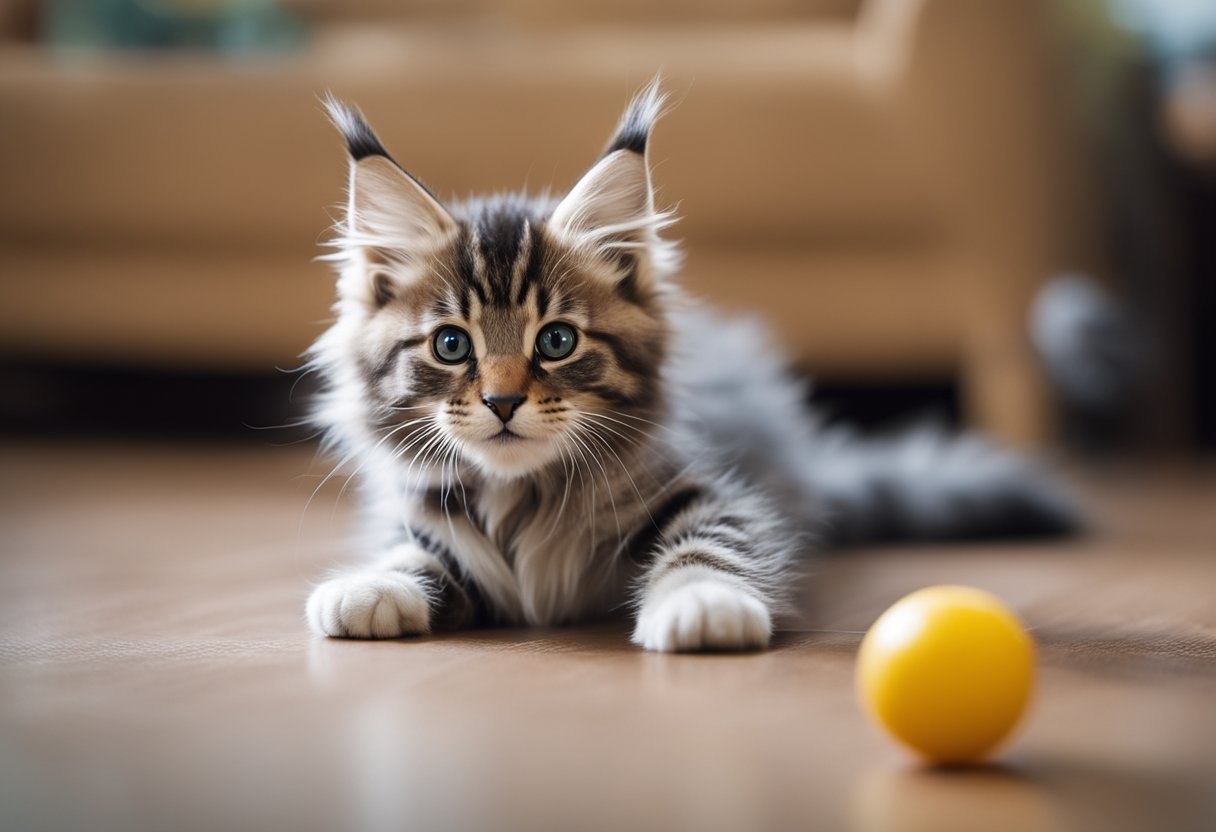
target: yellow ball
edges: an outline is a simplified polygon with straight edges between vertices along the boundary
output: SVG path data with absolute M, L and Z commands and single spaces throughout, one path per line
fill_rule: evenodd
M 864 637 L 859 652 L 857 680 L 859 693 L 869 713 L 890 735 L 926 759 L 938 763 L 961 763 L 979 760 L 993 750 L 1015 727 L 1029 699 L 1034 679 L 1034 644 L 1019 620 L 998 598 L 982 590 L 960 586 L 936 586 L 920 590 L 901 599 L 880 616 Z

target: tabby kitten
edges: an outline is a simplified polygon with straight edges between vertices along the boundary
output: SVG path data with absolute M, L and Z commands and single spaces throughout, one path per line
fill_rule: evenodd
M 752 649 L 766 646 L 790 586 L 789 567 L 808 537 L 932 536 L 1063 529 L 1072 522 L 1068 506 L 1030 466 L 973 437 L 952 439 L 927 430 L 871 445 L 820 427 L 804 406 L 805 390 L 786 371 L 760 325 L 721 320 L 685 300 L 673 282 L 678 256 L 660 234 L 673 217 L 656 209 L 647 156 L 648 139 L 664 100 L 654 82 L 631 103 L 599 160 L 560 202 L 509 195 L 444 204 L 394 161 L 358 111 L 332 99 L 326 104 L 350 154 L 349 199 L 332 258 L 340 265 L 336 323 L 314 344 L 312 361 L 327 383 L 317 417 L 362 482 L 375 560 L 317 585 L 306 607 L 312 630 L 333 637 L 386 638 L 492 623 L 556 624 L 603 617 L 629 607 L 634 615 L 633 641 L 650 650 Z

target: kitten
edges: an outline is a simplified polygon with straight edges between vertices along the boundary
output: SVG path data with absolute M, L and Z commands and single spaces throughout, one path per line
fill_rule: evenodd
M 673 281 L 678 261 L 674 246 L 659 235 L 674 218 L 655 208 L 646 146 L 664 99 L 654 82 L 631 103 L 599 160 L 561 201 L 506 195 L 444 204 L 395 162 L 357 110 L 330 99 L 326 105 L 350 152 L 349 201 L 332 257 L 339 265 L 337 321 L 316 343 L 311 354 L 327 385 L 316 416 L 362 481 L 375 560 L 320 583 L 307 603 L 307 619 L 315 632 L 335 637 L 386 638 L 491 623 L 548 625 L 597 618 L 632 608 L 634 643 L 651 650 L 753 649 L 766 646 L 790 586 L 790 566 L 808 538 L 857 539 L 1061 531 L 1073 524 L 1069 504 L 1029 465 L 974 437 L 950 438 L 927 429 L 873 444 L 821 428 L 804 406 L 805 393 L 757 324 L 721 319 L 685 299 Z

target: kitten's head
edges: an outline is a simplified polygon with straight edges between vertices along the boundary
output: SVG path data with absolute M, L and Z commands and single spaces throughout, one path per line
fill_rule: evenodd
M 329 114 L 345 138 L 350 155 L 349 197 L 333 259 L 341 264 L 337 323 L 313 349 L 331 384 L 326 421 L 342 429 L 354 418 L 405 459 L 433 463 L 462 459 L 501 479 L 522 476 L 566 458 L 608 457 L 608 449 L 640 440 L 661 399 L 660 372 L 668 348 L 662 282 L 674 265 L 674 250 L 658 234 L 671 218 L 655 210 L 647 158 L 648 137 L 663 100 L 654 82 L 631 103 L 601 158 L 560 201 L 504 195 L 444 205 L 394 160 L 357 110 L 330 99 Z

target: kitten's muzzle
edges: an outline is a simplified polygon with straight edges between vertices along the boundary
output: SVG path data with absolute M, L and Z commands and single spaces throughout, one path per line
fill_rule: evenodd
M 517 409 L 526 399 L 526 395 L 510 394 L 508 395 L 483 395 L 482 400 L 484 404 L 496 413 L 500 420 L 505 424 L 510 421 Z

